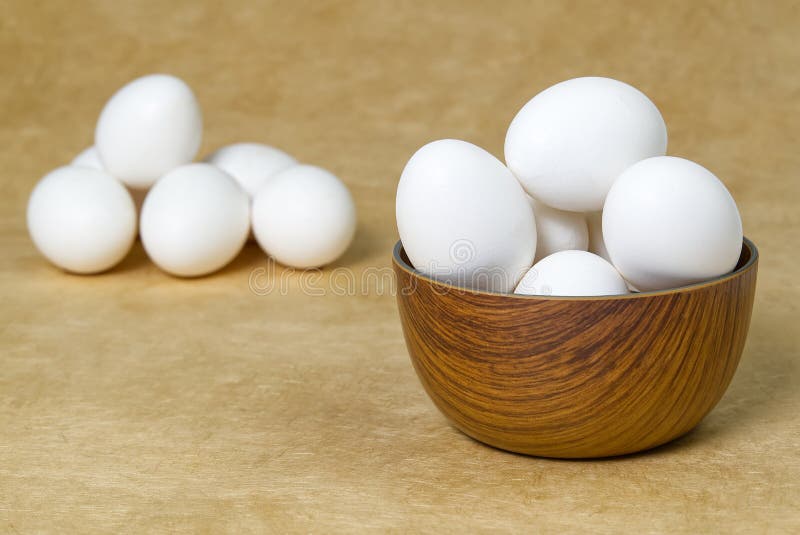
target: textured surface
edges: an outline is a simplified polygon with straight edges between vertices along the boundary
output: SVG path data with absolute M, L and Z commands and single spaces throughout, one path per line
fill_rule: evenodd
M 800 361 L 798 254 L 800 239 L 800 156 L 796 144 L 800 112 L 799 5 L 795 2 L 668 2 L 643 6 L 628 2 L 283 2 L 32 2 L 0 2 L 0 241 L 0 532 L 352 531 L 356 528 L 463 532 L 463 526 L 549 532 L 797 532 L 800 527 Z M 693 433 L 648 454 L 599 462 L 550 461 L 509 454 L 480 445 L 448 426 L 419 385 L 406 352 L 394 298 L 374 284 L 388 269 L 396 232 L 393 219 L 394 187 L 406 160 L 422 143 L 445 136 L 465 138 L 500 156 L 506 126 L 520 106 L 541 87 L 584 73 L 618 77 L 644 90 L 660 107 L 670 128 L 670 153 L 698 160 L 726 181 L 741 208 L 746 234 L 760 247 L 759 281 L 749 339 L 728 394 Z M 312 285 L 296 274 L 270 270 L 252 245 L 223 273 L 197 281 L 174 280 L 155 269 L 138 247 L 119 269 L 91 279 L 65 275 L 47 265 L 35 252 L 24 230 L 24 202 L 37 179 L 90 144 L 95 119 L 107 97 L 129 79 L 153 71 L 173 72 L 194 86 L 205 112 L 204 155 L 223 143 L 249 139 L 274 143 L 300 159 L 328 167 L 351 186 L 361 218 L 354 248 L 337 265 L 352 268 L 355 278 L 330 268 Z M 338 291 L 312 295 L 333 280 Z
M 661 445 L 689 431 L 715 406 L 729 385 L 742 354 L 754 301 L 757 261 L 749 243 L 743 249 L 736 274 L 709 283 L 667 292 L 596 298 L 517 297 L 465 290 L 432 280 L 415 272 L 398 242 L 393 257 L 398 289 L 398 306 L 409 353 L 419 378 L 434 402 L 457 427 L 474 438 L 503 450 L 554 458 L 600 458 L 635 453 Z

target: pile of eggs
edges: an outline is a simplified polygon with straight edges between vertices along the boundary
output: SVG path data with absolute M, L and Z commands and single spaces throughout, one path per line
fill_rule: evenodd
M 541 92 L 522 107 L 509 126 L 505 141 L 506 165 L 484 150 L 468 142 L 449 139 L 434 141 L 420 148 L 407 163 L 399 182 L 396 201 L 397 226 L 405 252 L 415 268 L 428 276 L 451 284 L 489 291 L 535 295 L 592 296 L 667 289 L 703 281 L 733 271 L 740 256 L 743 236 L 740 216 L 735 202 L 721 181 L 701 165 L 679 157 L 667 156 L 667 129 L 659 110 L 647 96 L 630 85 L 609 78 L 585 77 L 563 81 Z
M 355 207 L 348 188 L 334 175 L 319 167 L 299 164 L 294 158 L 276 148 L 256 143 L 239 143 L 223 147 L 207 157 L 203 163 L 193 163 L 202 140 L 202 116 L 198 102 L 189 85 L 174 76 L 155 74 L 134 80 L 114 94 L 103 109 L 96 126 L 94 145 L 78 155 L 72 163 L 48 173 L 35 187 L 28 202 L 27 221 L 30 234 L 39 251 L 54 264 L 70 272 L 86 274 L 104 271 L 119 263 L 129 252 L 138 232 L 147 255 L 165 272 L 186 277 L 205 275 L 224 267 L 240 252 L 251 231 L 263 251 L 288 267 L 311 268 L 328 264 L 340 256 L 351 243 L 356 227 Z

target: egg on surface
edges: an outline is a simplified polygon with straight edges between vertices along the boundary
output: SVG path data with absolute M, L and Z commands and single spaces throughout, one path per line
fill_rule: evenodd
M 230 262 L 242 248 L 248 235 L 250 220 L 250 200 L 235 180 L 223 171 L 209 164 L 195 163 L 178 167 L 159 179 L 147 194 L 141 212 L 140 234 L 143 245 L 149 257 L 163 270 L 174 275 L 188 277 L 204 275 L 216 271 Z
M 98 170 L 106 171 L 100 159 L 99 154 L 94 146 L 90 146 L 75 157 L 70 165 L 76 166 L 87 167 Z M 135 205 L 137 213 L 139 213 L 147 192 L 147 189 L 140 189 L 127 186 L 127 188 Z
M 252 227 L 256 240 L 265 252 L 284 265 L 300 268 L 314 268 L 331 263 L 344 253 L 352 241 L 356 227 L 356 212 L 353 200 L 348 189 L 336 176 L 324 169 L 309 165 L 295 165 L 273 176 L 258 192 L 253 200 L 252 217 Z
M 610 262 L 610 257 L 606 248 L 602 232 L 602 211 L 598 212 L 587 213 L 586 218 L 588 229 L 589 238 L 588 251 L 593 253 Z
M 100 159 L 99 154 L 95 146 L 90 146 L 78 154 L 72 161 L 70 165 L 77 166 L 88 167 L 97 170 L 106 171 Z
M 136 79 L 123 87 L 113 95 L 102 110 L 95 130 L 95 145 L 105 169 L 112 175 L 131 187 L 144 189 L 150 186 L 161 176 L 179 166 L 191 162 L 199 151 L 202 135 L 202 115 L 196 98 L 190 87 L 180 79 L 170 75 L 154 74 Z
M 32 240 L 40 252 L 52 263 L 68 271 L 84 274 L 95 273 L 109 269 L 121 261 L 128 253 L 136 236 L 136 209 L 128 191 L 120 182 L 102 171 L 84 166 L 66 166 L 57 169 L 45 176 L 35 187 L 29 199 L 27 210 L 27 223 Z
M 555 253 L 544 258 L 532 266 L 515 289 L 514 293 L 525 295 L 570 296 L 598 296 L 627 294 L 628 289 L 623 278 L 610 263 L 596 255 L 585 251 L 568 250 Z
M 569 211 L 584 212 L 601 210 L 607 193 L 616 177 L 630 165 L 642 159 L 665 154 L 667 145 L 667 130 L 660 112 L 649 98 L 630 85 L 613 79 L 598 77 L 583 77 L 561 82 L 541 92 L 524 105 L 511 122 L 505 140 L 505 161 L 530 195 L 552 207 Z
M 603 237 L 611 260 L 623 276 L 635 287 L 642 291 L 666 289 L 706 280 L 732 271 L 740 257 L 743 236 L 741 219 L 735 202 L 721 181 L 707 169 L 689 160 L 670 156 L 661 156 L 640 161 L 623 172 L 615 182 L 607 197 L 602 218 Z
M 529 197 L 529 200 L 534 211 L 537 233 L 537 244 L 534 262 L 559 251 L 568 250 L 587 250 L 589 241 L 587 224 L 584 215 L 580 213 L 558 210 Z
M 205 161 L 218 167 L 233 177 L 252 198 L 267 181 L 281 171 L 298 163 L 293 157 L 276 148 L 259 143 L 235 143 L 219 149 L 205 159 Z
M 528 199 L 519 183 L 505 166 L 495 157 L 481 148 L 465 141 L 445 139 L 432 142 L 419 149 L 409 160 L 402 173 L 397 190 L 396 205 L 397 226 L 404 249 L 414 267 L 430 277 L 459 286 L 509 293 L 532 264 L 537 244 L 536 223 Z

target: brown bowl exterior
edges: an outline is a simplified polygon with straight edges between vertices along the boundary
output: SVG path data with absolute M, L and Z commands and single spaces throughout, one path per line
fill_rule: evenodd
M 745 343 L 755 292 L 758 256 L 756 247 L 745 237 L 741 258 L 734 272 L 711 281 L 665 291 L 605 297 L 567 297 L 521 296 L 469 290 L 438 282 L 414 270 L 398 241 L 392 260 L 397 279 L 397 299 L 406 343 L 415 369 L 427 393 L 441 411 L 460 431 L 491 446 L 524 454 L 560 458 L 589 458 L 622 455 L 649 449 L 679 437 L 694 428 L 722 397 L 736 370 Z

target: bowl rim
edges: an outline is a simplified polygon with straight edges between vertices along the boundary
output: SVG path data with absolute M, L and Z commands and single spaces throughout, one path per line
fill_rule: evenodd
M 458 292 L 468 294 L 537 301 L 562 301 L 566 300 L 579 301 L 602 301 L 622 299 L 639 299 L 649 297 L 686 293 L 700 289 L 724 283 L 742 276 L 756 265 L 759 257 L 759 251 L 752 241 L 743 236 L 742 245 L 750 251 L 750 258 L 740 267 L 729 273 L 706 280 L 691 284 L 667 289 L 643 292 L 631 292 L 627 294 L 588 296 L 525 295 L 521 294 L 499 292 L 469 288 L 438 280 L 421 272 L 404 260 L 401 255 L 404 250 L 401 240 L 398 240 L 393 249 L 393 263 L 414 278 L 422 279 L 430 284 L 441 287 L 448 291 Z

